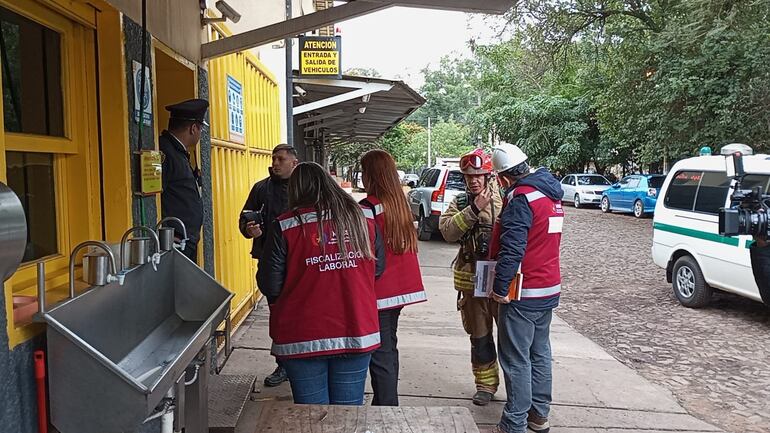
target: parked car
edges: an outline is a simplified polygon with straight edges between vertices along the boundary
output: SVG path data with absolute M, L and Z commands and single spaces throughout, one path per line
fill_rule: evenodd
M 573 202 L 575 208 L 579 208 L 584 205 L 599 205 L 601 201 L 603 192 L 612 184 L 603 176 L 596 174 L 584 174 L 570 174 L 564 177 L 561 181 L 561 185 L 564 192 L 563 201 L 569 202 Z
M 416 174 L 406 174 L 403 179 L 402 182 L 403 184 L 413 188 L 416 187 L 417 184 L 419 180 L 419 176 Z
M 761 297 L 752 273 L 749 249 L 752 241 L 749 236 L 724 237 L 719 235 L 718 220 L 719 208 L 731 206 L 733 187 L 732 179 L 727 177 L 724 156 L 700 156 L 680 161 L 674 165 L 663 185 L 653 221 L 653 239 L 652 256 L 655 263 L 666 270 L 666 276 L 678 301 L 686 307 L 696 308 L 708 305 L 714 289 L 730 292 L 761 302 Z M 761 186 L 765 192 L 770 184 L 770 161 L 766 155 L 743 156 L 744 168 L 747 174 L 741 188 L 749 189 Z M 750 155 L 750 148 L 740 148 L 746 155 Z M 730 153 L 731 148 L 722 148 L 722 154 Z
M 603 192 L 601 203 L 601 210 L 606 213 L 613 211 L 626 212 L 632 212 L 636 218 L 642 218 L 649 214 L 654 213 L 659 192 L 662 185 L 665 179 L 665 175 L 633 175 L 624 177 L 619 183 L 614 184 Z
M 453 164 L 447 165 L 441 164 L 424 171 L 418 181 L 416 187 L 407 193 L 408 199 L 412 213 L 417 222 L 418 239 L 423 240 L 429 240 L 433 232 L 437 231 L 439 217 L 448 207 L 453 198 L 457 195 L 465 191 L 466 187 L 464 177 L 458 166 Z

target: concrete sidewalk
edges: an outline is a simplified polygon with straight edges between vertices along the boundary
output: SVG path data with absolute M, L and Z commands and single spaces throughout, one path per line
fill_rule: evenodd
M 657 432 L 705 433 L 722 431 L 689 415 L 667 391 L 650 383 L 632 370 L 613 358 L 597 345 L 577 332 L 556 316 L 552 328 L 552 341 L 554 356 L 554 402 L 550 419 L 553 433 L 575 433 L 604 432 L 608 433 Z M 405 308 L 401 316 L 398 335 L 401 364 L 400 386 L 401 406 L 461 406 L 469 408 L 479 426 L 494 425 L 499 420 L 505 397 L 503 384 L 493 402 L 485 407 L 474 406 L 470 401 L 475 390 L 470 365 L 469 340 L 463 329 L 455 307 L 456 297 L 448 267 L 455 248 L 438 242 L 421 243 L 421 259 L 424 280 L 429 296 L 429 302 Z M 233 342 L 235 349 L 223 372 L 227 374 L 258 373 L 258 391 L 247 404 L 235 432 L 252 433 L 261 402 L 272 400 L 292 400 L 288 382 L 276 388 L 265 388 L 261 382 L 276 366 L 269 352 L 270 343 L 267 333 L 267 308 L 261 304 L 240 329 Z

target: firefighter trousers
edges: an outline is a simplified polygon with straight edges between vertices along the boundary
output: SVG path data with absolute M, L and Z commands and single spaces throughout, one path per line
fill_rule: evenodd
M 472 291 L 460 291 L 458 298 L 458 309 L 460 309 L 463 326 L 470 338 L 471 346 L 471 362 L 477 391 L 486 391 L 494 394 L 497 390 L 499 385 L 499 372 L 496 349 L 493 333 L 493 322 L 497 323 L 498 313 L 498 304 L 490 298 L 475 298 Z

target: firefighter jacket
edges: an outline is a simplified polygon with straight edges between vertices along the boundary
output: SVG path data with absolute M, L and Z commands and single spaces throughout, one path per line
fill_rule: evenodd
M 337 243 L 344 241 L 344 235 L 335 233 L 331 224 L 323 224 L 322 237 L 318 233 L 318 220 L 315 210 L 307 208 L 286 212 L 274 221 L 258 273 L 260 286 L 271 305 L 270 324 L 270 335 L 273 341 L 272 354 L 278 358 L 299 358 L 372 352 L 380 345 L 379 323 L 374 285 L 377 265 L 374 260 L 364 258 L 360 252 L 348 251 L 344 258 Z M 374 219 L 366 218 L 371 243 L 379 262 L 385 259 L 381 239 L 376 236 Z
M 495 272 L 494 292 L 501 296 L 506 296 L 510 285 L 519 270 L 523 275 L 523 281 L 520 300 L 510 302 L 523 310 L 539 311 L 558 307 L 561 288 L 560 263 L 560 245 L 564 216 L 561 200 L 563 193 L 560 185 L 546 169 L 542 168 L 525 177 L 507 192 L 504 207 L 493 237 L 492 254 L 497 260 Z
M 379 310 L 386 310 L 405 306 L 411 304 L 427 301 L 427 297 L 423 286 L 417 252 L 405 252 L 401 254 L 394 253 L 385 240 L 384 244 L 386 255 L 384 272 L 375 283 L 375 289 L 377 296 L 377 305 Z M 385 234 L 384 206 L 377 197 L 370 195 L 363 199 L 360 203 L 368 217 L 373 217 L 380 237 Z
M 460 194 L 454 198 L 445 212 L 439 218 L 439 228 L 445 240 L 449 242 L 460 242 L 460 249 L 454 261 L 453 269 L 455 289 L 460 291 L 473 290 L 475 283 L 476 260 L 488 260 L 489 248 L 493 226 L 502 208 L 502 200 L 497 182 L 491 178 L 486 187 L 492 191 L 492 199 L 489 205 L 483 209 L 477 209 L 473 203 L 473 196 L 468 193 Z

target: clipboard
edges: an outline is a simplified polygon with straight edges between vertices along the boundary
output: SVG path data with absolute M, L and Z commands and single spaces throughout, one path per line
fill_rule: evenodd
M 489 297 L 493 289 L 495 274 L 496 261 L 476 261 L 476 269 L 474 291 L 474 297 Z M 508 299 L 512 301 L 518 301 L 521 299 L 522 287 L 524 277 L 521 272 L 517 272 L 514 278 L 511 282 L 508 289 Z

